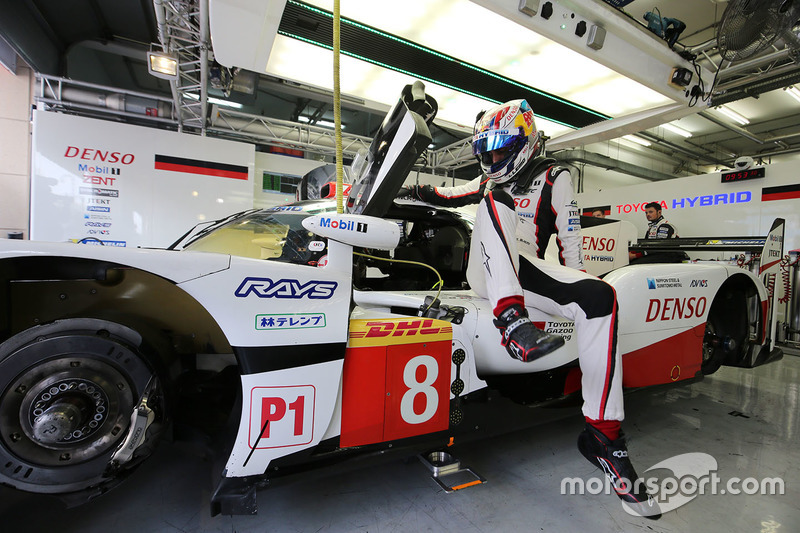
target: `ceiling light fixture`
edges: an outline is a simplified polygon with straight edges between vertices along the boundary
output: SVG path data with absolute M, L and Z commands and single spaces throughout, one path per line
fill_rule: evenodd
M 648 141 L 642 138 L 638 137 L 634 135 L 624 135 L 622 138 L 629 141 L 646 147 L 651 145 L 652 144 Z
M 715 108 L 715 109 L 724 115 L 738 123 L 742 125 L 746 125 L 750 123 L 749 119 L 734 111 L 724 106 L 719 106 Z
M 177 80 L 179 76 L 178 61 L 176 56 L 163 52 L 153 52 L 151 51 L 147 53 L 148 63 L 148 72 L 152 75 L 159 78 L 171 80 Z
M 789 86 L 785 88 L 784 87 L 784 91 L 788 93 L 792 97 L 800 102 L 800 90 L 793 86 Z
M 669 131 L 685 138 L 688 138 L 692 136 L 692 133 L 684 129 L 666 122 L 665 124 L 661 124 L 663 128 Z
M 229 107 L 236 109 L 242 109 L 243 105 L 239 103 L 225 100 L 218 99 L 213 97 L 208 97 L 207 102 L 212 104 L 216 104 L 220 106 Z M 191 93 L 187 93 L 188 97 L 195 100 L 199 100 L 199 96 L 195 94 Z

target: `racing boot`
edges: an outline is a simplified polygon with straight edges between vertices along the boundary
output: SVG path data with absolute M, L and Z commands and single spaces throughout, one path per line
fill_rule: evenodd
M 501 343 L 512 357 L 523 362 L 531 362 L 554 351 L 565 344 L 564 338 L 554 334 L 549 334 L 534 326 L 529 320 L 527 310 L 519 304 L 512 304 L 501 313 L 494 321 L 494 325 L 500 330 L 502 337 Z
M 580 452 L 594 465 L 601 468 L 612 484 L 616 493 L 623 502 L 624 506 L 634 514 L 654 520 L 661 518 L 661 511 L 655 499 L 646 490 L 643 482 L 637 483 L 638 477 L 633 466 L 629 460 L 624 435 L 620 432 L 619 438 L 613 441 L 589 423 L 578 437 L 578 447 Z

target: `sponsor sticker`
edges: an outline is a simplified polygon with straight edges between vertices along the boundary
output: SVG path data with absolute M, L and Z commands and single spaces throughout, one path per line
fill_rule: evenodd
M 242 298 L 254 295 L 260 298 L 299 299 L 305 298 L 312 299 L 330 299 L 339 283 L 331 281 L 320 281 L 314 280 L 303 283 L 295 279 L 281 279 L 276 281 L 269 278 L 246 277 L 235 291 L 235 296 Z
M 361 222 L 343 220 L 339 219 L 339 220 L 328 217 L 320 218 L 320 227 L 324 228 L 328 227 L 345 231 L 353 231 L 362 233 L 366 233 L 368 229 L 368 224 Z
M 427 342 L 452 339 L 452 323 L 444 321 L 418 318 L 406 320 L 350 320 L 349 344 L 352 347 L 365 346 L 380 346 Z
M 647 285 L 650 290 L 656 289 L 671 288 L 682 288 L 682 284 L 679 278 L 675 277 L 666 277 L 662 278 L 647 278 Z
M 89 239 L 88 238 L 84 240 L 82 239 L 75 240 L 78 242 L 89 245 L 99 245 L 118 247 L 126 247 L 126 241 L 109 240 Z
M 326 315 L 323 313 L 291 313 L 287 314 L 260 314 L 255 316 L 255 330 L 274 330 L 303 329 L 312 328 L 322 328 L 326 326 Z
M 119 191 L 114 189 L 110 189 L 94 187 L 80 187 L 79 192 L 82 195 L 96 196 L 107 197 L 111 197 L 115 198 L 119 196 Z

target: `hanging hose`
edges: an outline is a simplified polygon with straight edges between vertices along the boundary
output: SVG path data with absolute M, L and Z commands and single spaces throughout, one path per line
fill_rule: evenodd
M 791 299 L 792 293 L 792 289 L 790 277 L 790 268 L 797 263 L 799 259 L 792 260 L 790 256 L 786 255 L 780 263 L 781 275 L 784 286 L 784 296 L 778 299 L 779 303 L 788 303 Z
M 336 160 L 336 191 L 337 213 L 343 213 L 343 156 L 341 118 L 341 99 L 340 76 L 340 0 L 334 0 L 333 15 L 333 78 L 334 112 Z

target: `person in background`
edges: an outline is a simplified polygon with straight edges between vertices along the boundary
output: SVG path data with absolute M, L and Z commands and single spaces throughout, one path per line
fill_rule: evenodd
M 646 203 L 644 211 L 648 223 L 648 227 L 644 236 L 645 240 L 658 239 L 679 238 L 675 226 L 666 220 L 662 214 L 662 206 L 657 202 Z M 669 262 L 680 262 L 688 258 L 684 252 L 664 252 L 648 253 L 629 251 L 629 262 L 639 264 L 646 263 Z
M 553 315 L 569 318 L 575 322 L 582 378 L 583 412 L 587 424 L 578 439 L 578 449 L 593 464 L 601 468 L 613 483 L 619 497 L 642 516 L 660 518 L 658 506 L 642 485 L 629 459 L 621 422 L 624 417 L 622 390 L 622 367 L 617 348 L 617 300 L 613 287 L 583 270 L 579 213 L 569 170 L 554 165 L 556 160 L 544 157 L 544 141 L 535 124 L 533 111 L 526 100 L 513 100 L 477 115 L 472 142 L 473 153 L 481 164 L 482 174 L 464 185 L 453 187 L 412 186 L 401 189 L 398 197 L 410 197 L 437 205 L 456 207 L 471 204 L 478 204 L 467 269 L 467 280 L 474 291 L 491 302 L 503 345 L 511 356 L 524 362 L 536 360 L 563 344 L 535 327 L 529 321 L 526 304 Z M 560 264 L 543 261 L 546 246 L 554 233 Z
M 605 214 L 604 210 L 597 208 L 599 209 L 595 209 L 591 212 L 591 216 L 595 217 L 596 218 L 605 218 Z
M 665 219 L 662 214 L 662 206 L 657 202 L 651 202 L 645 205 L 645 215 L 648 222 L 648 228 L 645 234 L 644 239 L 650 239 L 677 238 L 678 234 L 674 226 Z

